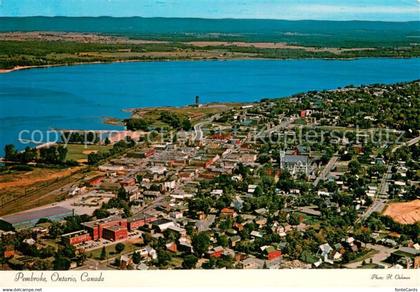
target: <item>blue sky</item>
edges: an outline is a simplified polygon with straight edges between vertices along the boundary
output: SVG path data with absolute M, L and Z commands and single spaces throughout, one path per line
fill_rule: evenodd
M 303 1 L 299 0 L 0 0 L 0 16 L 32 16 L 36 15 L 53 16 L 108 16 L 181 17 L 224 18 L 259 18 L 282 19 L 316 19 L 339 20 L 376 20 L 397 21 L 420 20 L 420 0 L 320 0 Z

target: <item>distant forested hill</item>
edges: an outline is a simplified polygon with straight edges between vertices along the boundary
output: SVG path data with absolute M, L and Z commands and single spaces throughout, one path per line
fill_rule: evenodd
M 379 22 L 357 21 L 314 21 L 308 20 L 296 21 L 274 20 L 236 19 L 208 19 L 186 18 L 150 18 L 134 17 L 124 18 L 102 17 L 0 17 L 0 32 L 19 31 L 41 31 L 84 32 L 120 35 L 134 38 L 155 39 L 162 39 L 175 41 L 204 40 L 246 41 L 255 42 L 261 41 L 268 42 L 285 42 L 313 46 L 350 47 L 386 47 L 413 45 L 420 42 L 420 21 L 414 22 Z

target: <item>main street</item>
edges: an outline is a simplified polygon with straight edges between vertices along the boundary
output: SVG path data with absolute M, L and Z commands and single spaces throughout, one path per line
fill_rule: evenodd
M 374 200 L 372 204 L 365 212 L 356 222 L 363 221 L 370 217 L 369 216 L 375 212 L 379 212 L 378 213 L 382 212 L 385 208 L 388 200 L 387 198 L 383 198 L 387 193 L 387 186 L 388 182 L 387 181 L 391 175 L 391 171 L 392 167 L 388 165 L 387 171 L 383 176 L 380 183 L 377 194 L 375 195 Z

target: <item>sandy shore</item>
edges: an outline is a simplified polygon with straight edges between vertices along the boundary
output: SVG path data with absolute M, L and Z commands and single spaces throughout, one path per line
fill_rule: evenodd
M 14 71 L 28 69 L 33 68 L 33 66 L 16 66 L 16 67 L 9 69 L 0 69 L 0 74 L 5 73 L 9 73 Z
M 54 64 L 52 65 L 48 65 L 30 66 L 18 66 L 8 69 L 0 69 L 0 74 L 8 73 L 21 70 L 25 70 L 37 68 L 45 68 L 52 67 L 65 66 L 68 64 Z M 76 65 L 75 63 L 74 65 Z

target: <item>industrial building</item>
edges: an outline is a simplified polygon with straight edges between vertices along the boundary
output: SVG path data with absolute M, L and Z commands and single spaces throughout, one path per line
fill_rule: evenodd
M 98 240 L 102 238 L 113 241 L 116 241 L 128 238 L 128 232 L 135 230 L 140 227 L 144 225 L 152 222 L 156 220 L 156 217 L 146 214 L 139 214 L 135 216 L 127 219 L 116 216 L 112 216 L 107 218 L 84 223 L 82 224 L 88 233 L 89 237 L 82 231 L 78 231 L 81 233 L 74 233 L 69 236 L 73 239 L 68 239 L 70 244 L 75 244 L 81 241 L 94 240 Z M 74 239 L 71 237 L 75 237 Z
M 34 227 L 38 223 L 40 219 L 47 219 L 53 221 L 57 221 L 62 220 L 67 217 L 75 215 L 73 210 L 58 206 L 52 207 L 43 209 L 24 212 L 10 215 L 6 216 L 0 218 L 0 229 L 7 230 L 17 230 Z

